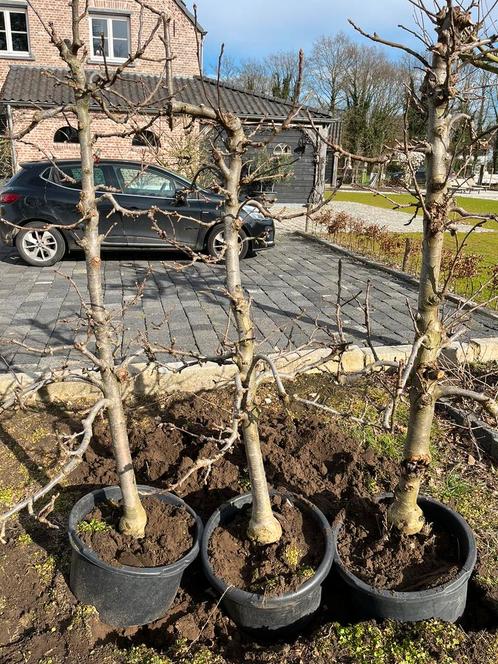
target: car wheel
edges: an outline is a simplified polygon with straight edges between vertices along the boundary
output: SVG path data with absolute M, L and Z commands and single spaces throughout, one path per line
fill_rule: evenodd
M 214 227 L 209 236 L 207 246 L 208 254 L 213 258 L 219 261 L 224 259 L 226 248 L 224 233 L 224 227 L 220 225 L 215 227 Z M 242 260 L 248 255 L 251 249 L 251 243 L 246 232 L 242 228 L 239 232 L 239 258 Z
M 25 262 L 34 266 L 43 267 L 52 266 L 61 260 L 65 253 L 66 248 L 64 239 L 61 233 L 55 228 L 46 229 L 47 224 L 43 222 L 30 222 L 16 235 L 16 247 L 18 252 Z

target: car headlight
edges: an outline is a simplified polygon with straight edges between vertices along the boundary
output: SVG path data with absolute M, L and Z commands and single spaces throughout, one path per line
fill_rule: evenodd
M 250 205 L 244 205 L 242 209 L 245 213 L 253 218 L 260 219 L 265 219 L 266 217 L 259 211 L 257 207 Z

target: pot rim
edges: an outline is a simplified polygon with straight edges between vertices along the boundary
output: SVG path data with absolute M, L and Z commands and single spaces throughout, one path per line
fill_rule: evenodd
M 337 546 L 341 530 L 343 526 L 343 520 L 336 525 L 336 548 L 334 560 L 339 569 L 341 575 L 358 588 L 376 597 L 396 599 L 405 602 L 414 601 L 418 602 L 422 599 L 427 599 L 446 592 L 456 590 L 470 578 L 477 561 L 477 551 L 474 533 L 466 521 L 460 514 L 443 503 L 428 496 L 420 495 L 418 501 L 421 507 L 425 504 L 430 504 L 450 515 L 453 521 L 459 525 L 463 535 L 469 541 L 469 551 L 464 562 L 461 564 L 460 571 L 454 579 L 433 588 L 416 591 L 400 591 L 385 589 L 380 589 L 367 583 L 353 573 L 344 565 Z M 385 498 L 393 497 L 393 493 L 385 493 L 376 500 L 380 501 Z M 458 539 L 462 539 L 461 535 Z
M 173 576 L 188 566 L 196 557 L 200 548 L 200 542 L 203 531 L 203 525 L 202 521 L 195 511 L 181 498 L 163 489 L 142 485 L 136 485 L 140 496 L 148 496 L 158 494 L 173 500 L 169 503 L 186 509 L 194 519 L 196 527 L 193 545 L 189 551 L 181 558 L 173 563 L 156 567 L 136 567 L 124 565 L 118 567 L 109 564 L 104 561 L 90 548 L 86 546 L 77 533 L 77 524 L 81 521 L 81 517 L 76 517 L 75 512 L 79 505 L 90 496 L 96 497 L 100 494 L 105 500 L 107 491 L 121 495 L 120 486 L 102 487 L 85 494 L 74 504 L 69 516 L 68 535 L 71 547 L 87 560 L 98 567 L 114 573 L 126 575 L 159 576 Z M 95 500 L 95 504 L 101 501 Z
M 330 525 L 323 513 L 309 500 L 290 491 L 270 491 L 271 495 L 280 495 L 299 503 L 311 512 L 315 519 L 320 524 L 325 540 L 325 549 L 323 558 L 315 574 L 295 591 L 274 597 L 269 597 L 256 593 L 251 593 L 228 584 L 214 573 L 208 554 L 208 545 L 214 530 L 213 523 L 225 507 L 248 504 L 252 503 L 252 493 L 237 496 L 226 502 L 215 510 L 206 524 L 201 543 L 201 557 L 205 572 L 210 582 L 223 597 L 240 604 L 253 604 L 266 609 L 279 608 L 291 601 L 295 601 L 306 595 L 316 587 L 320 586 L 329 573 L 333 562 L 336 549 L 336 532 Z

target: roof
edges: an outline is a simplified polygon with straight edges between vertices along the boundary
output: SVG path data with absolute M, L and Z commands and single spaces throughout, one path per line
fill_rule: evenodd
M 49 68 L 26 65 L 11 65 L 0 94 L 0 102 L 23 107 L 50 107 L 74 103 L 74 97 L 72 88 L 59 82 L 67 78 L 68 70 L 64 68 Z M 292 107 L 288 101 L 263 95 L 231 85 L 220 83 L 219 94 L 222 107 L 244 119 L 258 121 L 262 119 L 280 120 L 286 118 Z M 123 108 L 123 98 L 136 107 L 143 105 L 148 99 L 146 111 L 153 113 L 163 107 L 168 98 L 166 87 L 162 84 L 156 89 L 161 79 L 157 76 L 139 74 L 125 71 L 114 84 L 115 96 L 110 89 L 103 93 L 108 104 L 113 104 L 115 108 Z M 218 88 L 216 80 L 198 77 L 174 77 L 175 98 L 179 101 L 194 104 L 218 103 Z M 328 125 L 336 119 L 323 112 L 306 106 L 301 108 L 294 121 L 309 124 L 308 111 L 315 123 Z M 87 76 L 95 75 L 96 70 L 88 70 Z
M 220 82 L 220 96 L 222 105 L 230 111 L 242 118 L 253 119 L 267 118 L 272 119 L 281 119 L 286 118 L 293 105 L 289 101 L 255 92 L 243 89 L 234 85 Z M 188 101 L 182 98 L 183 94 L 193 103 L 206 103 L 206 95 L 215 105 L 217 101 L 218 89 L 218 81 L 208 78 L 196 77 L 192 78 L 176 78 L 180 91 L 178 95 L 178 100 Z M 302 106 L 302 110 L 295 119 L 309 121 L 307 111 L 311 113 L 314 121 L 330 123 L 334 120 L 329 114 L 308 106 Z
M 207 34 L 207 31 L 203 29 L 201 25 L 197 22 L 195 16 L 187 7 L 185 3 L 181 0 L 174 0 L 176 4 L 184 13 L 203 35 Z

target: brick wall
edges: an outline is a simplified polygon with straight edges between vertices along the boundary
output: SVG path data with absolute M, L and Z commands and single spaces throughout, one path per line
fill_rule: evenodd
M 27 161 L 48 159 L 80 159 L 79 144 L 54 143 L 54 135 L 57 130 L 65 125 L 64 119 L 59 117 L 42 122 L 22 141 L 16 142 L 15 147 L 17 164 Z M 97 139 L 94 149 L 94 154 L 102 158 L 125 159 L 151 161 L 151 150 L 145 148 L 132 145 L 132 136 L 126 137 L 113 136 Z M 167 162 L 168 143 L 173 142 L 175 136 L 181 136 L 184 132 L 184 120 L 177 119 L 172 133 L 165 118 L 158 118 L 149 129 L 154 132 L 159 139 L 162 147 L 161 154 L 165 166 L 174 167 Z M 129 129 L 128 125 L 118 125 L 102 114 L 94 113 L 92 129 L 95 134 L 105 134 L 114 133 Z M 13 109 L 13 127 L 15 132 L 28 124 L 35 111 L 26 109 Z M 147 118 L 137 116 L 134 120 L 138 126 L 143 125 L 147 122 Z
M 197 55 L 197 45 L 194 25 L 188 17 L 173 0 L 151 0 L 159 9 L 163 7 L 172 20 L 171 34 L 173 51 L 175 58 L 173 65 L 175 74 L 189 76 L 199 74 Z M 55 47 L 51 44 L 40 20 L 32 9 L 27 7 L 31 55 L 29 58 L 0 56 L 0 88 L 4 81 L 10 65 L 17 64 L 56 66 L 64 66 Z M 33 0 L 34 5 L 45 23 L 52 21 L 58 34 L 62 37 L 71 37 L 71 16 L 69 4 L 66 0 Z M 89 9 L 104 10 L 108 13 L 117 12 L 130 12 L 130 32 L 132 53 L 137 46 L 140 24 L 138 6 L 134 0 L 89 0 Z M 164 67 L 163 63 L 145 60 L 135 62 L 132 72 L 140 73 L 159 74 Z M 155 60 L 164 56 L 164 49 L 157 33 L 146 51 L 146 57 Z M 150 11 L 144 10 L 142 25 L 142 43 L 153 30 L 157 18 Z M 82 38 L 88 43 L 90 32 L 89 18 L 85 17 L 81 24 Z M 89 57 L 88 67 L 98 67 L 92 64 Z

